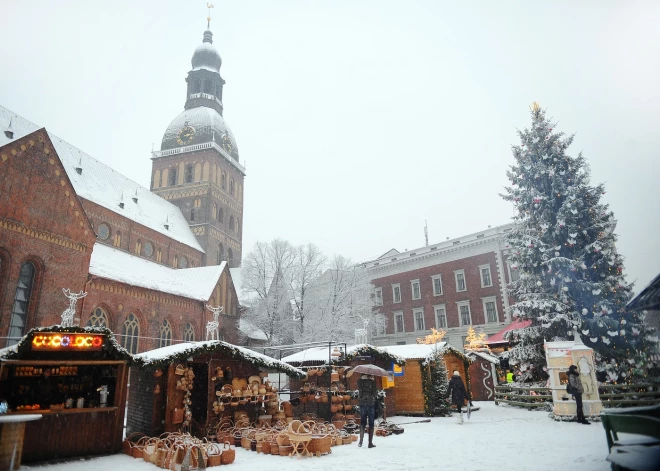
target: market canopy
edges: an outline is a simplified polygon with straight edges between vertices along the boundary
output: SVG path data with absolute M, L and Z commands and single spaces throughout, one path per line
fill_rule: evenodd
M 515 330 L 522 329 L 530 326 L 532 322 L 531 320 L 523 320 L 519 318 L 515 318 L 515 320 L 509 325 L 500 331 L 490 336 L 485 342 L 487 345 L 491 346 L 501 344 L 508 344 L 509 340 L 505 339 L 504 335 L 508 332 Z
M 198 342 L 185 342 L 148 351 L 135 355 L 136 360 L 140 362 L 144 367 L 162 367 L 178 361 L 184 361 L 188 358 L 202 355 L 219 353 L 230 359 L 246 362 L 273 372 L 281 372 L 290 376 L 302 378 L 306 375 L 303 371 L 288 364 L 244 347 L 237 346 L 221 341 L 200 341 Z

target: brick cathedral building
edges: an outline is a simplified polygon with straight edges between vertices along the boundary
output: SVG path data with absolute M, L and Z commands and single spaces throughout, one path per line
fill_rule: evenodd
M 30 328 L 58 324 L 68 303 L 61 289 L 88 293 L 76 305 L 76 319 L 82 326 L 106 326 L 116 333 L 121 344 L 133 352 L 143 351 L 183 340 L 204 340 L 206 322 L 213 317 L 205 305 L 223 306 L 220 322 L 220 338 L 238 344 L 248 341 L 240 331 L 240 307 L 230 269 L 240 265 L 242 254 L 243 193 L 245 170 L 239 163 L 237 144 L 223 117 L 222 94 L 224 82 L 220 75 L 221 58 L 212 44 L 212 33 L 207 30 L 192 58 L 192 70 L 188 73 L 186 109 L 173 120 L 163 135 L 161 151 L 153 153 L 151 189 L 144 188 L 70 144 L 7 109 L 0 106 L 0 304 L 0 346 L 15 344 Z

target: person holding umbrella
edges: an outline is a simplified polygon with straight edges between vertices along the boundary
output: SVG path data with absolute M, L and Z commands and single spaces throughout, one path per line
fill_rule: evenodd
M 386 376 L 388 372 L 383 369 L 374 365 L 366 364 L 368 365 L 360 365 L 356 367 L 346 375 L 350 377 L 353 374 L 363 373 L 357 383 L 359 395 L 360 423 L 360 438 L 358 446 L 362 447 L 365 428 L 368 420 L 369 426 L 369 439 L 368 448 L 376 447 L 373 443 L 373 438 L 375 430 L 375 416 L 376 402 L 378 399 L 378 392 L 374 376 Z

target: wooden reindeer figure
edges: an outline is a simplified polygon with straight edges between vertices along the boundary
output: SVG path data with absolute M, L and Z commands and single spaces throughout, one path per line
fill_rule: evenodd
M 206 308 L 210 310 L 213 314 L 214 320 L 212 321 L 208 321 L 206 327 L 206 340 L 219 340 L 219 316 L 223 309 L 223 306 L 215 307 L 206 304 Z

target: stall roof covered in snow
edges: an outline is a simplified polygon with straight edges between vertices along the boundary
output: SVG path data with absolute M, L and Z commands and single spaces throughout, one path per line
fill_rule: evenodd
M 443 353 L 450 352 L 455 354 L 466 361 L 470 361 L 463 353 L 450 346 L 447 342 L 439 342 L 435 344 L 410 344 L 404 345 L 384 346 L 378 347 L 381 349 L 394 355 L 399 356 L 408 360 L 426 360 L 432 357 L 437 349 Z
M 241 317 L 239 321 L 239 329 L 242 334 L 249 338 L 253 340 L 258 340 L 263 341 L 268 340 L 268 338 L 264 331 L 256 326 L 248 320 Z
M 331 354 L 332 350 L 336 347 L 343 351 L 343 347 L 339 347 L 336 343 L 328 346 L 310 348 L 283 358 L 282 361 L 293 364 L 301 364 L 309 362 L 322 362 L 327 364 L 330 356 L 330 362 L 336 361 Z M 388 352 L 380 347 L 364 344 L 358 344 L 346 348 L 345 357 L 349 360 L 359 356 L 372 356 L 397 363 L 401 365 L 405 364 L 405 358 Z
M 48 133 L 53 145 L 78 196 L 97 204 L 199 251 L 204 252 L 178 207 L 169 202 L 51 133 Z M 37 125 L 0 106 L 0 146 L 10 143 L 39 129 Z M 14 135 L 10 139 L 6 133 L 9 128 Z M 123 202 L 123 208 L 119 205 Z
M 495 364 L 499 364 L 500 360 L 496 357 L 488 353 L 479 351 L 469 351 L 465 353 L 468 358 L 472 356 L 472 355 L 481 357 L 482 358 L 490 362 Z
M 237 346 L 221 341 L 202 341 L 198 342 L 185 342 L 152 350 L 135 355 L 136 359 L 146 367 L 157 366 L 163 366 L 170 363 L 201 355 L 219 353 L 231 359 L 244 361 L 267 370 L 286 373 L 287 375 L 301 378 L 306 375 L 303 371 L 288 364 L 259 353 L 244 347 Z
M 226 261 L 216 266 L 181 269 L 174 269 L 133 255 L 97 242 L 94 246 L 90 262 L 89 272 L 91 275 L 131 285 L 159 291 L 197 300 L 208 301 L 211 297 L 214 289 L 225 267 Z

